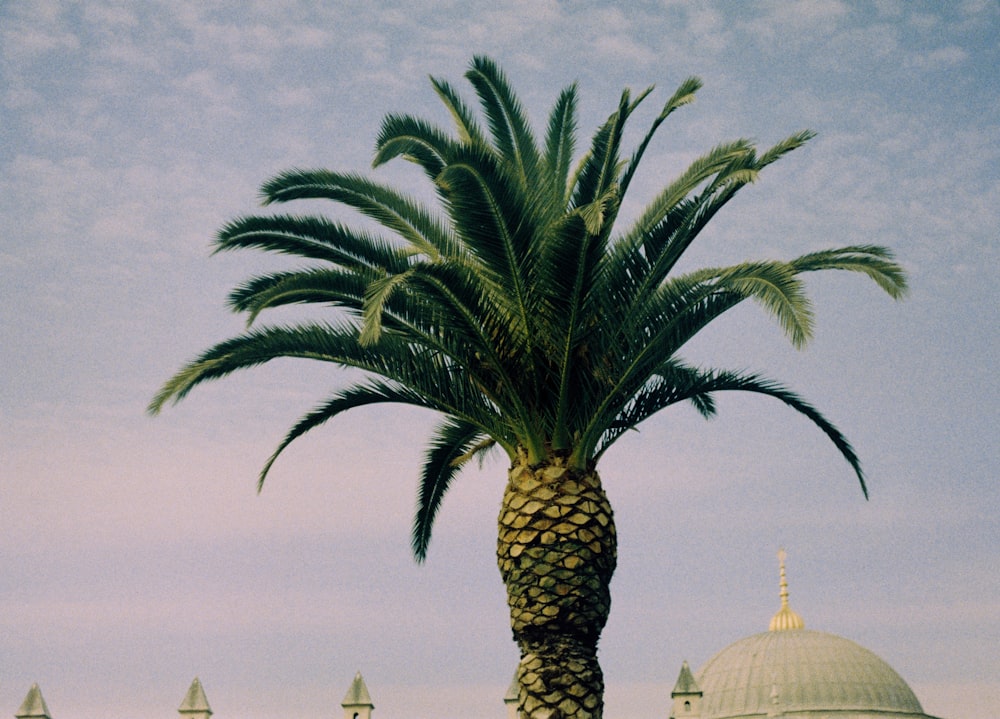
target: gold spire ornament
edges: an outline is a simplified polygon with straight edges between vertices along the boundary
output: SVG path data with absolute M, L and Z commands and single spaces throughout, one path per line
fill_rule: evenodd
M 769 631 L 785 631 L 805 628 L 803 618 L 790 608 L 788 600 L 788 590 L 785 567 L 786 551 L 780 548 L 778 555 L 780 570 L 780 591 L 781 607 L 771 620 L 769 626 Z

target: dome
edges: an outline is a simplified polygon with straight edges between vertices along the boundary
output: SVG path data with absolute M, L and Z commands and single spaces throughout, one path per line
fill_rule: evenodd
M 780 567 L 780 608 L 771 620 L 768 631 L 747 637 L 732 644 L 716 654 L 702 667 L 696 678 L 692 678 L 685 663 L 672 697 L 675 701 L 673 717 L 696 716 L 700 719 L 733 719 L 775 717 L 802 719 L 928 719 L 911 688 L 888 664 L 872 652 L 849 640 L 832 634 L 806 629 L 802 617 L 791 609 L 785 570 L 785 551 L 778 552 Z
M 788 629 L 761 633 L 740 640 L 719 652 L 706 663 L 697 676 L 697 682 L 703 694 L 701 719 L 714 719 L 761 716 L 793 716 L 804 712 L 806 716 L 873 717 L 925 717 L 920 703 L 905 681 L 884 661 L 870 651 L 851 641 L 835 635 L 807 629 Z

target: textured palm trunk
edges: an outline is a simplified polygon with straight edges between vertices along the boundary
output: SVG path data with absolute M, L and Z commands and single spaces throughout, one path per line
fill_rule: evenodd
M 610 612 L 609 584 L 616 565 L 617 545 L 612 510 L 595 471 L 569 469 L 558 460 L 539 466 L 528 466 L 523 460 L 512 465 L 499 519 L 498 566 L 507 589 L 513 634 L 522 654 L 517 673 L 521 716 L 527 719 L 601 719 L 603 712 L 604 681 L 597 657 L 597 644 Z

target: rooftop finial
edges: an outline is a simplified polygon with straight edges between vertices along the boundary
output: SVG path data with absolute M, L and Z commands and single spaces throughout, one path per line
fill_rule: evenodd
M 788 590 L 785 567 L 786 552 L 783 548 L 778 551 L 780 570 L 780 592 L 781 606 L 777 613 L 772 617 L 769 627 L 769 631 L 780 631 L 805 628 L 804 622 L 800 616 L 790 608 L 788 600 Z
M 16 719 L 50 719 L 51 715 L 37 683 L 33 684 L 19 710 L 15 715 Z
M 182 719 L 209 719 L 213 713 L 209 705 L 203 688 L 198 677 L 195 677 L 178 711 Z
M 778 552 L 778 556 L 780 569 L 780 590 L 781 608 L 788 608 L 788 590 L 785 565 L 785 562 L 787 555 L 785 551 L 782 547 Z
M 341 705 L 344 709 L 344 719 L 371 719 L 374 708 L 369 692 L 360 671 L 358 671 Z

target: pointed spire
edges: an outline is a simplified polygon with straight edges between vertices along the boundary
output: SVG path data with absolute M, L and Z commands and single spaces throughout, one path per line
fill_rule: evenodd
M 360 671 L 358 671 L 350 687 L 341 704 L 344 709 L 344 719 L 370 719 L 374 706 Z
M 777 613 L 772 617 L 769 627 L 769 631 L 781 631 L 805 628 L 804 622 L 800 616 L 790 608 L 788 600 L 789 596 L 785 568 L 786 551 L 780 548 L 778 555 L 780 570 L 780 592 L 781 606 Z
M 183 719 L 209 719 L 213 713 L 209 705 L 203 688 L 200 682 L 199 678 L 195 677 L 187 692 L 185 697 L 178 710 L 179 713 Z
M 14 716 L 18 719 L 51 719 L 48 708 L 41 693 L 38 683 L 34 683 L 31 687 L 26 697 L 18 711 Z
M 678 678 L 671 693 L 672 703 L 671 719 L 698 719 L 701 714 L 701 702 L 703 693 L 699 686 L 690 669 L 688 662 L 684 660 Z
M 688 662 L 684 660 L 677 681 L 671 695 L 673 697 L 683 694 L 701 694 L 701 690 L 690 669 Z
M 517 671 L 515 670 L 512 680 L 503 699 L 504 703 L 507 708 L 507 719 L 518 719 L 519 715 L 519 703 L 520 685 L 518 680 Z

